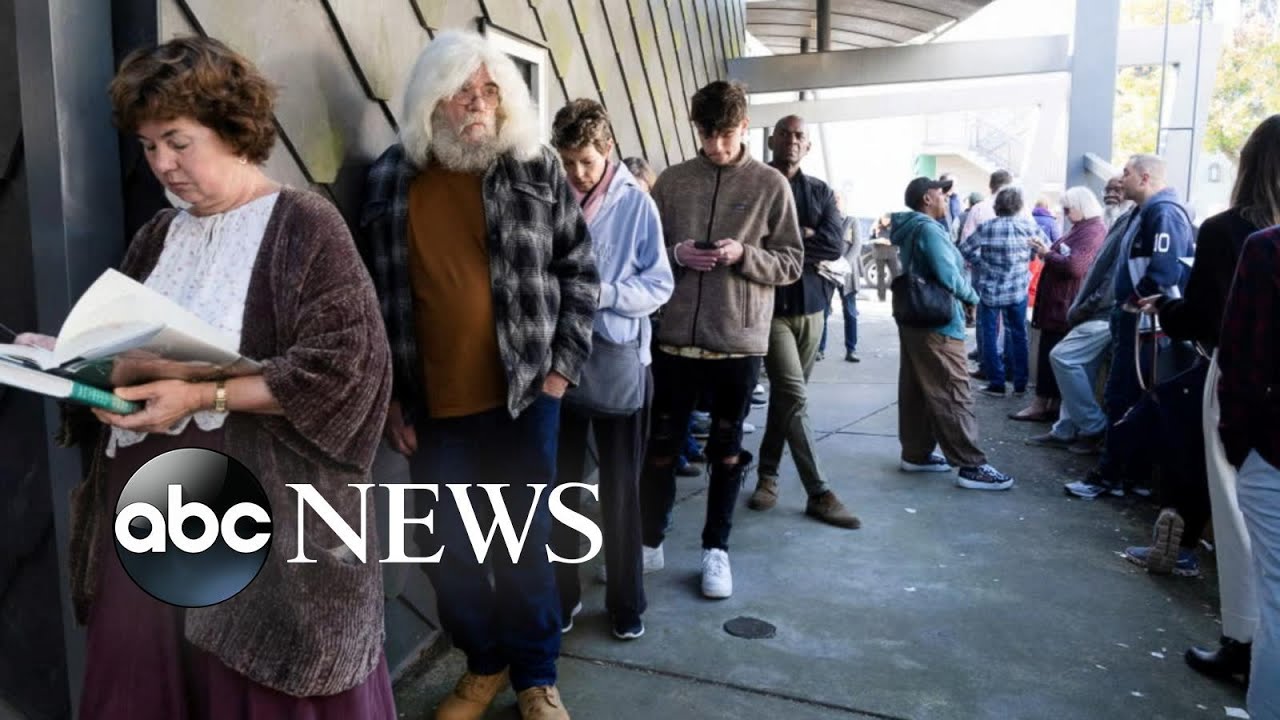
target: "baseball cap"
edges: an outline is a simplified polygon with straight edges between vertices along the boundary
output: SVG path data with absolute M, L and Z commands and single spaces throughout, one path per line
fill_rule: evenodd
M 916 209 L 922 204 L 925 194 L 932 189 L 948 189 L 951 185 L 951 181 L 937 181 L 924 176 L 913 179 L 908 185 L 904 194 L 905 205 L 909 208 Z

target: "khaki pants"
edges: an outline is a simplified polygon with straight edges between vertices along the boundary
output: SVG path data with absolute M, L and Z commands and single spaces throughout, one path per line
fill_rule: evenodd
M 817 312 L 810 315 L 774 318 L 771 323 L 770 341 L 765 363 L 769 379 L 770 397 L 765 432 L 760 446 L 759 471 L 760 478 L 777 479 L 784 446 L 789 446 L 800 478 L 809 496 L 817 496 L 829 490 L 817 457 L 812 432 L 807 415 L 807 381 L 814 365 L 823 328 L 823 312 Z
M 902 460 L 914 463 L 925 463 L 936 446 L 950 463 L 962 467 L 975 467 L 986 463 L 986 456 L 977 446 L 977 422 L 973 410 L 964 342 L 933 331 L 899 326 L 900 350 L 899 399 L 899 437 L 902 448 Z

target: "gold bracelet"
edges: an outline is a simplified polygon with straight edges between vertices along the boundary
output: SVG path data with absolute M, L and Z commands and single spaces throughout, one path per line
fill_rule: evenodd
M 218 380 L 215 384 L 214 402 L 213 411 L 220 413 L 227 413 L 227 393 L 225 385 L 225 380 Z

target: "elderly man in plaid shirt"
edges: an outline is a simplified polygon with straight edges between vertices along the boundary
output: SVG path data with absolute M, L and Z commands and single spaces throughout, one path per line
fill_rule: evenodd
M 984 223 L 960 245 L 961 253 L 974 270 L 976 278 L 975 288 L 979 295 L 978 328 L 984 348 L 996 347 L 1000 318 L 1004 319 L 1007 352 L 1011 357 L 1015 395 L 1025 393 L 1028 381 L 1028 347 L 1026 318 L 1029 278 L 1029 266 L 1034 242 L 1048 242 L 1042 231 L 1032 219 L 1021 214 L 1024 203 L 1021 190 L 1012 186 L 1001 189 L 994 199 L 995 218 Z M 989 384 L 980 391 L 990 395 L 1004 396 L 1006 390 L 1003 358 L 994 353 L 983 353 L 982 358 L 983 370 Z
M 519 71 L 506 55 L 475 33 L 441 32 L 422 52 L 408 80 L 400 140 L 371 167 L 361 222 L 364 251 L 379 297 L 393 353 L 393 399 L 384 434 L 392 448 L 408 457 L 415 482 L 503 484 L 502 498 L 491 509 L 527 533 L 522 549 L 493 546 L 485 563 L 476 561 L 467 527 L 476 523 L 474 511 L 460 508 L 457 494 L 418 492 L 417 518 L 434 517 L 434 532 L 418 542 L 427 557 L 442 547 L 440 561 L 426 566 L 437 596 L 443 627 L 467 657 L 467 672 L 437 709 L 436 720 L 478 720 L 510 678 L 524 720 L 568 720 L 555 684 L 561 629 L 559 592 L 545 549 L 552 533 L 547 491 L 555 484 L 560 400 L 568 385 L 576 381 L 589 354 L 599 286 L 588 230 L 555 154 L 542 145 L 535 109 Z M 489 509 L 478 488 L 470 488 L 471 501 Z

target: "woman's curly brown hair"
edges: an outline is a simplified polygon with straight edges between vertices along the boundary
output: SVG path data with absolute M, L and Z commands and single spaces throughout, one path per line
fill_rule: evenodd
M 127 133 L 135 133 L 143 123 L 188 117 L 211 129 L 239 155 L 258 165 L 268 159 L 276 138 L 273 109 L 276 90 L 249 60 L 217 40 L 195 36 L 178 38 L 152 48 L 136 50 L 127 56 L 109 87 L 115 126 Z
M 608 153 L 613 137 L 607 112 L 599 102 L 588 99 L 575 99 L 559 110 L 554 118 L 552 144 L 558 150 L 578 150 L 590 143 L 602 154 Z

